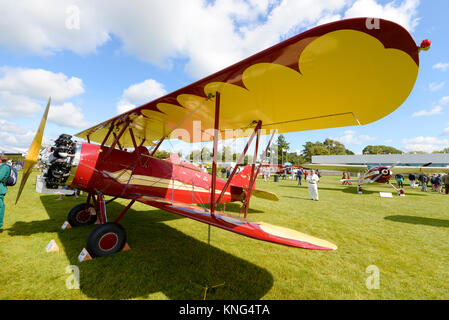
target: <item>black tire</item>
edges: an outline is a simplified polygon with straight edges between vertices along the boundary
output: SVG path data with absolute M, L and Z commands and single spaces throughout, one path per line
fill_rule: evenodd
M 89 211 L 87 210 L 86 209 L 85 203 L 80 203 L 72 208 L 68 214 L 68 215 L 67 219 L 70 224 L 72 227 L 76 227 L 90 225 L 95 223 L 97 219 L 97 215 L 91 215 Z M 89 208 L 93 207 L 92 203 L 91 205 L 90 203 Z
M 86 248 L 89 253 L 92 257 L 99 257 L 112 254 L 121 251 L 126 243 L 126 232 L 124 228 L 119 224 L 114 222 L 110 222 L 98 226 L 92 231 L 88 238 Z

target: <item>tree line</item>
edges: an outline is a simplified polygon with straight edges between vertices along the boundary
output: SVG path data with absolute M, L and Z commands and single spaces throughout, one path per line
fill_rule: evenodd
M 296 165 L 312 162 L 312 156 L 321 155 L 354 155 L 354 152 L 346 148 L 344 144 L 338 141 L 327 138 L 322 142 L 318 141 L 314 142 L 309 141 L 304 144 L 300 154 L 294 152 L 290 152 L 290 144 L 281 133 L 270 148 L 267 155 L 268 159 L 276 155 L 278 163 L 282 163 L 289 162 Z M 404 152 L 391 146 L 381 145 L 368 145 L 363 149 L 362 154 L 401 154 L 405 153 L 412 154 L 425 154 L 425 152 L 419 151 Z M 200 150 L 193 150 L 186 158 L 191 161 L 212 162 L 212 151 L 205 147 Z M 224 146 L 217 154 L 218 161 L 236 161 L 241 155 L 241 153 L 233 153 L 230 146 Z M 162 150 L 156 152 L 155 157 L 162 159 L 168 158 L 170 153 Z M 245 165 L 252 162 L 253 155 L 246 155 L 243 162 Z M 440 151 L 435 151 L 432 153 L 449 153 L 449 148 L 445 148 Z M 261 152 L 260 157 L 264 154 Z

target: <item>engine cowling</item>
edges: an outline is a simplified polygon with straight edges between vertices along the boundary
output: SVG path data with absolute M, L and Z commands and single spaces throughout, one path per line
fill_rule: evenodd
M 72 140 L 72 136 L 65 134 L 61 134 L 55 141 L 53 145 L 40 152 L 40 160 L 43 167 L 43 174 L 42 176 L 45 181 L 45 187 L 48 189 L 57 189 L 62 187 L 65 185 L 70 184 L 70 180 L 73 176 L 75 170 L 79 163 L 81 150 L 81 144 Z

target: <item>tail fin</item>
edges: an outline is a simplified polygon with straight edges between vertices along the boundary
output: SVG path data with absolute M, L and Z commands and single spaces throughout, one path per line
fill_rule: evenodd
M 251 165 L 248 165 L 244 167 L 243 170 L 234 176 L 231 181 L 232 184 L 238 186 L 248 188 L 249 186 L 250 179 L 251 175 Z M 256 184 L 254 184 L 253 189 L 255 185 Z
M 240 173 L 235 175 L 231 181 L 233 185 L 240 187 L 241 187 L 244 192 L 248 191 L 251 174 L 251 165 L 246 165 Z M 279 201 L 279 199 L 277 195 L 273 193 L 255 189 L 255 182 L 254 184 L 251 193 L 253 196 L 264 199 L 274 201 Z

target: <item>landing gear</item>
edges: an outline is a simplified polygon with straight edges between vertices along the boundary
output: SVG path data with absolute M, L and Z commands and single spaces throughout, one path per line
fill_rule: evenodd
M 96 212 L 95 211 L 94 206 L 90 204 L 86 210 L 86 204 L 84 203 L 80 203 L 72 208 L 68 214 L 68 215 L 67 219 L 71 226 L 74 227 L 84 226 L 93 224 L 96 222 L 97 218 L 96 214 L 91 214 Z
M 92 257 L 99 257 L 112 254 L 118 252 L 122 250 L 126 243 L 126 233 L 124 228 L 120 224 L 113 222 L 108 222 L 100 225 L 95 228 L 88 237 L 86 249 Z

